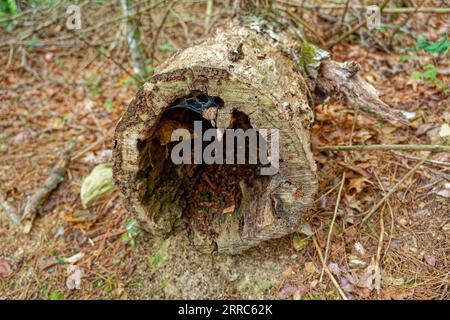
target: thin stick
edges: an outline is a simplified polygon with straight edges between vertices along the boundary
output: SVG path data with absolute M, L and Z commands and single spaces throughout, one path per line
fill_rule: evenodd
M 364 19 L 364 20 L 357 24 L 350 30 L 339 37 L 334 41 L 327 45 L 327 48 L 331 48 L 357 31 L 367 23 L 367 18 Z M 380 7 L 380 15 L 383 11 L 383 10 L 389 2 L 391 0 L 384 0 L 384 1 Z
M 345 180 L 345 174 L 346 176 L 345 170 L 342 176 L 341 184 L 338 193 L 335 208 L 333 216 L 327 238 L 325 253 L 325 255 L 323 261 L 322 269 L 319 282 L 320 281 L 321 282 L 323 278 L 324 270 L 325 270 L 328 257 L 329 253 L 329 249 L 331 238 L 331 236 L 333 229 L 334 224 L 336 219 L 342 192 Z
M 436 160 L 426 158 L 418 157 L 413 156 L 397 152 L 393 151 L 392 153 L 399 156 L 409 159 L 416 160 L 421 160 L 425 159 L 425 161 L 433 164 L 441 166 L 450 167 L 450 162 L 448 162 Z
M 204 25 L 205 29 L 209 29 L 212 14 L 213 4 L 213 0 L 207 0 L 207 3 L 205 16 Z
M 145 81 L 139 76 L 134 74 L 127 70 L 127 68 L 125 67 L 117 61 L 110 55 L 107 54 L 93 45 L 91 44 L 85 39 L 81 36 L 80 36 L 75 33 L 74 32 L 75 37 L 84 43 L 89 47 L 97 51 L 98 54 L 105 57 L 114 63 L 114 64 L 131 77 L 140 85 Z
M 425 159 L 420 161 L 401 179 L 385 194 L 381 200 L 374 205 L 373 205 L 371 209 L 367 211 L 367 213 L 363 219 L 361 223 L 362 224 L 364 224 L 379 207 L 395 192 L 396 192 L 400 185 L 416 172 L 421 165 L 425 162 Z
M 450 152 L 450 146 L 440 145 L 417 145 L 395 144 L 374 144 L 372 145 L 351 145 L 339 146 L 327 146 L 317 147 L 321 151 L 342 151 L 359 150 L 363 151 L 380 150 L 389 150 L 412 151 L 420 151 L 443 152 Z
M 322 46 L 325 46 L 326 44 L 322 37 L 305 21 L 299 17 L 296 16 L 292 13 L 286 10 L 287 11 L 284 11 L 287 15 L 293 19 L 296 23 L 300 24 L 306 29 L 312 33 L 319 41 Z
M 107 139 L 113 134 L 114 130 L 110 130 L 103 136 L 89 145 L 84 148 L 76 153 L 72 158 L 72 162 L 73 161 L 79 158 L 89 151 L 105 141 Z
M 424 7 L 417 9 L 417 11 L 415 7 L 402 7 L 398 8 L 385 8 L 382 12 L 389 14 L 409 13 L 413 12 L 422 13 L 427 13 L 446 14 L 450 13 L 450 8 L 442 7 Z M 281 0 L 277 0 L 276 2 L 283 5 L 295 7 L 299 7 L 304 9 L 311 10 L 321 9 L 328 10 L 340 10 L 345 9 L 345 5 L 333 4 L 316 4 L 318 5 L 310 4 L 304 4 L 304 5 L 288 1 Z M 358 9 L 362 9 L 367 6 L 361 5 L 352 5 L 353 8 Z
M 168 17 L 173 7 L 177 1 L 178 0 L 172 0 L 168 6 L 165 12 L 161 22 L 156 31 L 154 36 L 152 40 L 152 43 L 150 49 L 150 57 L 153 61 L 155 55 L 156 47 L 158 40 L 159 36 Z
M 330 278 L 330 279 L 337 290 L 341 296 L 343 300 L 348 300 L 347 296 L 345 294 L 341 288 L 339 284 L 332 274 L 328 268 L 329 267 L 325 267 L 325 271 Z M 320 260 L 321 260 L 322 264 L 324 264 L 324 261 L 321 250 L 314 235 L 312 236 L 313 242 L 314 244 Z

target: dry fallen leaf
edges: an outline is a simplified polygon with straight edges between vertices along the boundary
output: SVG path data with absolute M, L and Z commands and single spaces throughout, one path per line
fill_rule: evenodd
M 83 271 L 80 267 L 73 265 L 69 265 L 67 269 L 69 274 L 70 274 L 67 279 L 66 281 L 66 285 L 69 290 L 79 290 L 81 287 L 81 279 L 83 275 Z
M 302 235 L 304 234 L 295 233 L 293 237 L 293 246 L 296 251 L 300 251 L 304 249 L 307 246 L 310 239 L 309 237 Z
M 231 205 L 231 206 L 224 208 L 222 212 L 223 214 L 232 213 L 235 211 L 235 205 Z
M 80 252 L 68 258 L 66 258 L 65 257 L 64 262 L 70 264 L 74 264 L 81 260 L 84 256 L 85 254 L 82 252 Z
M 424 257 L 425 262 L 431 266 L 433 266 L 433 268 L 436 264 L 436 257 L 433 255 L 425 254 Z
M 7 261 L 4 260 L 0 260 L 0 277 L 3 278 L 7 278 L 11 273 L 11 268 Z
M 348 185 L 348 191 L 350 192 L 355 189 L 355 193 L 359 193 L 369 184 L 373 184 L 371 181 L 363 177 L 360 177 L 351 179 Z
M 354 245 L 355 249 L 360 256 L 364 256 L 365 254 L 365 250 L 363 246 L 360 242 L 355 242 L 356 243 Z
M 36 268 L 40 271 L 44 270 L 48 268 L 57 264 L 58 264 L 58 260 L 56 257 L 52 256 L 50 257 L 43 257 L 39 258 L 36 264 Z
M 305 265 L 305 270 L 309 273 L 311 274 L 315 272 L 316 270 L 315 266 L 313 262 L 306 262 Z
M 328 266 L 328 268 L 334 275 L 339 276 L 341 273 L 341 271 L 339 267 L 336 263 L 330 262 Z

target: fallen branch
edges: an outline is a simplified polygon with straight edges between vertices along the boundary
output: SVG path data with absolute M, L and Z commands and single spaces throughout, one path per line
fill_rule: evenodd
M 13 205 L 9 203 L 1 191 L 0 192 L 0 208 L 2 208 L 7 218 L 13 222 L 17 226 L 24 224 L 24 233 L 28 233 L 31 229 L 32 223 L 39 209 L 52 191 L 64 180 L 66 170 L 71 160 L 70 154 L 75 145 L 75 141 L 71 141 L 63 151 L 62 158 L 55 166 L 52 170 L 51 175 L 47 178 L 42 187 L 37 190 L 27 201 L 22 210 L 18 211 Z
M 393 8 L 384 8 L 383 13 L 389 14 L 412 13 L 425 13 L 446 14 L 450 13 L 450 8 L 446 7 L 422 7 L 417 9 L 417 7 L 403 7 L 397 8 L 391 7 Z M 276 3 L 283 5 L 295 7 L 298 7 L 309 10 L 315 10 L 319 9 L 330 10 L 345 10 L 345 4 L 342 5 L 338 4 L 304 4 L 281 0 L 277 0 Z M 363 9 L 367 7 L 363 5 L 352 5 L 351 7 L 355 9 Z
M 52 174 L 46 180 L 41 188 L 39 188 L 27 202 L 23 210 L 21 221 L 26 221 L 25 223 L 24 232 L 27 233 L 31 230 L 31 227 L 38 210 L 49 195 L 64 179 L 66 170 L 71 160 L 71 152 L 75 145 L 75 141 L 71 141 L 68 145 L 63 151 L 62 158 L 52 170 Z
M 354 107 L 358 106 L 363 111 L 370 114 L 374 114 L 379 116 L 383 119 L 395 124 L 401 123 L 406 125 L 409 123 L 402 112 L 391 108 L 380 99 L 377 91 L 373 86 L 357 75 L 357 73 L 361 68 L 359 64 L 355 62 L 348 62 L 342 63 L 330 60 L 326 60 L 321 63 L 317 80 L 318 89 L 332 98 L 336 100 L 344 98 L 348 104 Z
M 317 148 L 321 151 L 345 151 L 358 150 L 362 151 L 383 150 L 389 150 L 412 151 L 419 151 L 442 152 L 450 152 L 450 146 L 440 145 L 415 145 L 393 144 L 374 144 L 372 145 L 356 145 L 334 146 L 322 146 Z

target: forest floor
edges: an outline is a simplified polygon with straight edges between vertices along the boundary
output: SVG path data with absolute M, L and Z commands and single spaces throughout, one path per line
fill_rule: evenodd
M 450 68 L 448 57 L 438 57 L 416 48 L 417 39 L 426 34 L 435 42 L 449 30 L 449 15 L 418 13 L 404 25 L 408 32 L 396 34 L 392 48 L 388 46 L 388 32 L 378 31 L 375 37 L 363 31 L 332 48 L 333 58 L 338 61 L 357 60 L 362 66 L 361 75 L 376 87 L 384 102 L 409 114 L 410 126 L 394 126 L 356 111 L 343 103 L 329 102 L 315 107 L 316 121 L 312 127 L 313 153 L 318 164 L 319 190 L 314 206 L 302 219 L 299 233 L 273 240 L 237 256 L 206 255 L 195 252 L 184 230 L 165 240 L 156 239 L 139 229 L 130 213 L 126 211 L 117 190 L 88 209 L 82 207 L 79 196 L 81 183 L 97 163 L 111 162 L 112 133 L 117 122 L 136 92 L 137 86 L 127 74 L 93 48 L 79 46 L 34 43 L 16 51 L 3 50 L 0 59 L 7 66 L 0 75 L 0 189 L 17 206 L 42 185 L 70 139 L 76 139 L 75 157 L 70 164 L 66 179 L 45 203 L 29 234 L 18 231 L 0 213 L 0 299 L 127 299 L 194 298 L 338 299 L 342 298 L 326 272 L 322 277 L 322 265 L 318 250 L 324 255 L 339 191 L 341 195 L 331 236 L 327 264 L 344 294 L 352 299 L 450 299 L 450 154 L 434 153 L 391 196 L 372 216 L 367 224 L 359 225 L 364 214 L 421 159 L 429 155 L 423 152 L 360 151 L 342 152 L 319 152 L 316 146 L 327 145 L 386 143 L 418 144 L 447 143 L 450 118 L 448 87 Z M 155 67 L 175 50 L 188 46 L 207 31 L 203 25 L 205 4 L 180 4 L 172 8 L 159 35 L 154 62 L 149 61 L 149 69 Z M 122 23 L 119 28 L 108 28 L 112 40 L 103 46 L 113 58 L 129 68 L 126 39 Z M 154 25 L 162 25 L 166 8 L 160 8 L 151 16 Z M 430 64 L 441 83 L 419 74 L 428 72 Z M 62 30 L 57 23 L 45 31 L 54 36 Z M 310 21 L 321 26 L 319 33 L 327 33 L 324 21 Z M 110 41 L 108 37 L 97 34 L 93 40 Z

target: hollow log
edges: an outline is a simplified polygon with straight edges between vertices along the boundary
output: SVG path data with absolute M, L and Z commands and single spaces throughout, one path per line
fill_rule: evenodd
M 328 57 L 327 53 L 305 43 L 299 43 L 293 32 L 273 22 L 268 23 L 255 16 L 232 21 L 227 28 L 219 29 L 211 36 L 190 47 L 178 52 L 160 66 L 156 73 L 141 88 L 116 127 L 114 150 L 114 177 L 123 195 L 127 209 L 135 213 L 145 229 L 154 235 L 166 237 L 179 227 L 187 227 L 194 246 L 203 251 L 236 254 L 267 240 L 281 237 L 296 231 L 302 215 L 312 204 L 317 187 L 316 166 L 311 152 L 309 127 L 314 117 L 308 98 L 317 87 L 322 96 L 338 90 L 338 86 L 330 85 L 330 73 L 320 71 L 320 62 Z M 253 165 L 235 165 L 173 164 L 170 155 L 173 144 L 170 140 L 171 132 L 177 128 L 191 128 L 193 119 L 201 120 L 209 127 L 223 129 L 232 128 L 277 129 L 279 133 L 279 171 L 271 176 L 260 175 Z M 172 107 L 176 102 L 200 94 L 219 99 L 221 103 L 205 110 L 198 116 L 181 109 L 174 113 Z M 325 74 L 324 83 L 320 86 L 321 74 Z M 341 82 L 345 73 L 341 72 L 338 77 Z

